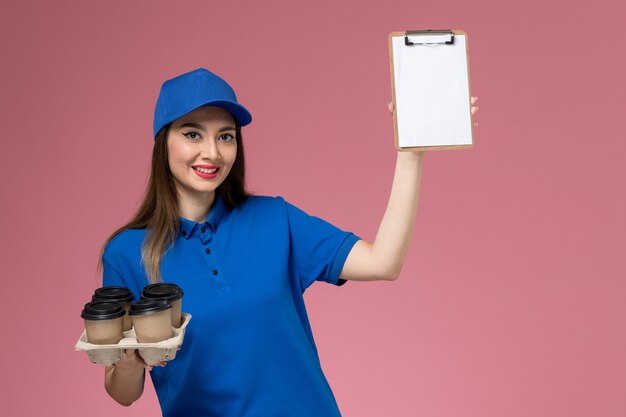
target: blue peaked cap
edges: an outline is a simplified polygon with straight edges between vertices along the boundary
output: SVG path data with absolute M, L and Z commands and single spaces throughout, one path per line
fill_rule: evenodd
M 165 81 L 162 85 L 155 109 L 153 126 L 155 138 L 163 127 L 199 107 L 208 105 L 221 107 L 230 112 L 237 121 L 240 126 L 245 126 L 253 120 L 249 111 L 237 102 L 236 94 L 230 85 L 220 77 L 204 68 L 199 68 Z

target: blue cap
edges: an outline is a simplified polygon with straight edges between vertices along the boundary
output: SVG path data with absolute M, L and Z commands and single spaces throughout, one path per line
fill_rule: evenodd
M 252 122 L 252 117 L 248 110 L 238 103 L 234 90 L 225 80 L 204 68 L 199 68 L 163 82 L 156 105 L 154 116 L 154 135 L 155 139 L 161 129 L 168 124 L 201 106 L 209 105 L 221 107 L 230 112 L 237 121 L 240 126 L 244 126 Z

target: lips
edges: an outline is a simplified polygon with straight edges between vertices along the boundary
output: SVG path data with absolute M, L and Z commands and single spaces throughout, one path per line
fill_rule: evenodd
M 220 167 L 217 165 L 195 165 L 191 167 L 198 172 L 202 172 L 206 174 L 211 174 L 215 172 L 219 171 Z
M 204 179 L 210 179 L 214 178 L 218 175 L 219 171 L 219 167 L 216 168 L 216 171 L 210 173 L 199 171 L 196 167 L 192 167 L 195 173 L 195 174 Z M 203 165 L 201 167 L 204 169 Z
M 195 165 L 191 167 L 194 168 L 196 168 L 197 167 L 209 169 L 219 168 L 219 166 L 217 165 Z

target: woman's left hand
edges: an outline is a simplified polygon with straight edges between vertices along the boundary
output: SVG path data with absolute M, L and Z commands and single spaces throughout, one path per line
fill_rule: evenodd
M 472 96 L 470 101 L 471 103 L 471 115 L 473 116 L 478 110 L 478 106 L 473 105 L 477 102 L 478 98 L 477 96 Z M 388 108 L 390 113 L 393 114 L 393 102 L 389 102 L 388 104 Z M 478 122 L 476 122 L 472 120 L 472 126 L 474 127 L 478 127 Z M 425 152 L 423 151 L 415 151 L 418 152 Z
M 478 99 L 478 97 L 477 96 L 473 96 L 472 98 L 471 96 L 471 104 L 472 104 L 471 108 L 471 112 L 472 116 L 475 114 L 478 109 L 478 107 L 474 105 Z M 388 106 L 389 112 L 393 114 L 393 103 L 389 101 Z M 473 122 L 473 126 L 477 128 L 478 124 L 477 122 Z

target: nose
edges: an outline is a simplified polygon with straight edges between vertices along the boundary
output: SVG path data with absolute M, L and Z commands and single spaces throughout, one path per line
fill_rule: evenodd
M 209 160 L 215 162 L 219 159 L 220 155 L 218 147 L 215 138 L 210 138 L 202 142 L 201 153 L 201 158 Z

